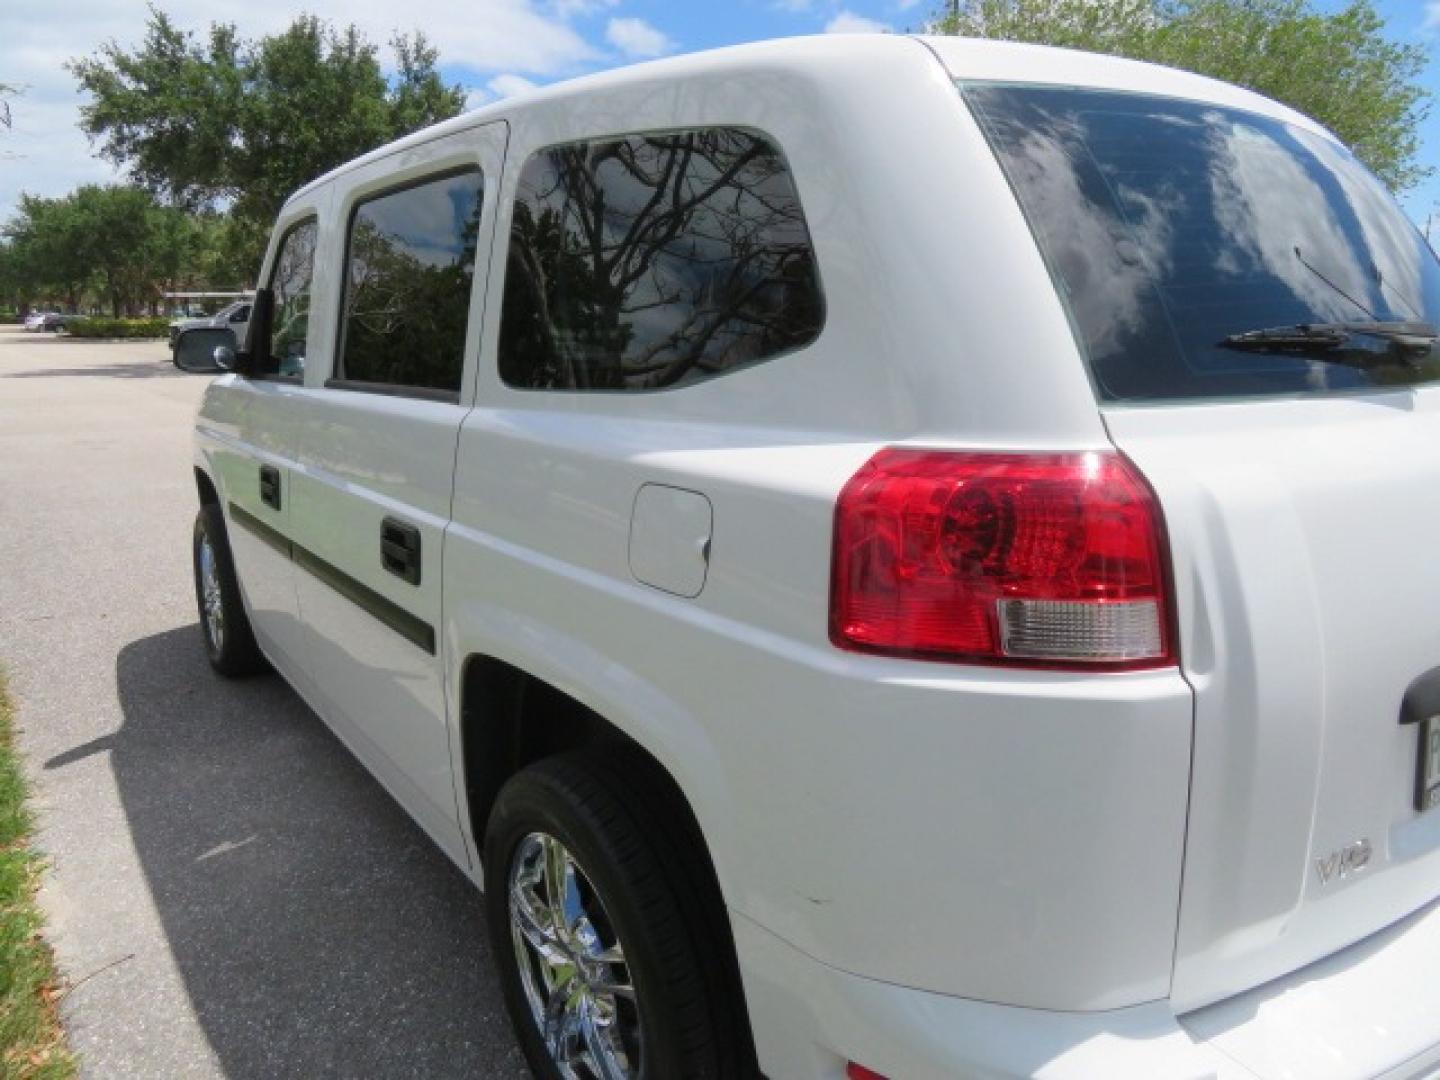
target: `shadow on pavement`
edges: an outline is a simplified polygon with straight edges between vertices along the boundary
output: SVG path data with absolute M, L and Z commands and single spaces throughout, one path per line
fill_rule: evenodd
M 119 733 L 52 758 L 45 767 L 60 768 L 91 753 L 109 750 L 134 845 L 196 1015 L 227 1076 L 503 1077 L 524 1075 L 489 963 L 478 894 L 290 689 L 276 676 L 230 683 L 214 676 L 204 659 L 197 627 L 188 626 L 133 642 L 119 652 L 116 678 L 125 721 Z
M 64 377 L 109 378 L 160 378 L 183 377 L 188 375 L 166 362 L 147 361 L 143 362 L 121 362 L 110 364 L 63 368 L 57 367 L 5 373 L 0 377 L 18 379 Z

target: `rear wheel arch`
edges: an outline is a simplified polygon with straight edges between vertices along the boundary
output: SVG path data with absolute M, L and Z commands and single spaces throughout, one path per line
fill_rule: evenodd
M 462 666 L 460 707 L 462 768 L 472 827 L 477 838 L 482 836 L 499 790 L 510 777 L 527 766 L 545 758 L 590 749 L 598 753 L 621 754 L 631 767 L 642 770 L 655 782 L 702 846 L 708 863 L 712 857 L 692 804 L 675 777 L 650 750 L 600 713 L 550 683 L 498 658 L 471 654 Z
M 461 778 L 466 793 L 471 827 L 478 846 L 482 845 L 497 796 L 508 781 L 527 767 L 548 759 L 593 760 L 611 773 L 622 773 L 644 792 L 654 811 L 646 817 L 666 827 L 669 847 L 686 853 L 691 883 L 703 900 L 696 913 L 696 932 L 722 943 L 724 978 L 733 1001 L 745 1011 L 745 997 L 727 909 L 709 845 L 688 797 L 670 771 L 646 748 L 601 714 L 549 683 L 497 658 L 472 654 L 462 667 L 460 711 Z M 753 1046 L 735 1048 L 753 1065 Z

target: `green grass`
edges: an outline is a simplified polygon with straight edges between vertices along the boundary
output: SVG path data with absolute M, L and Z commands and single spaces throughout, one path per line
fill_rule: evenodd
M 75 1060 L 65 1046 L 57 1014 L 58 980 L 50 950 L 40 934 L 42 920 L 34 899 L 41 871 L 41 858 L 28 846 L 31 821 L 25 805 L 26 787 L 14 741 L 14 711 L 3 676 L 0 671 L 0 1080 L 58 1080 L 75 1075 Z

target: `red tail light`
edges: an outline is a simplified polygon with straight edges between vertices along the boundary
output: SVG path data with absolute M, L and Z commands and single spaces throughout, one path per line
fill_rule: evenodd
M 1150 487 L 1126 459 L 1111 451 L 1061 455 L 961 452 L 889 448 L 879 452 L 844 486 L 837 505 L 832 571 L 831 638 L 839 647 L 913 657 L 1115 670 L 1165 666 L 1174 662 L 1167 597 L 1167 576 L 1160 510 Z

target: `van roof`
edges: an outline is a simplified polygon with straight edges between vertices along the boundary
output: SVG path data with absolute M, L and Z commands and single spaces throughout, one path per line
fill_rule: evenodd
M 951 78 L 990 82 L 1049 84 L 1125 90 L 1211 102 L 1270 116 L 1329 137 L 1335 137 L 1308 117 L 1257 93 L 1200 75 L 1135 60 L 1039 45 L 948 36 L 856 33 L 774 39 L 670 57 L 581 76 L 496 101 L 410 134 L 335 168 L 294 192 L 292 200 L 355 168 L 424 142 L 512 116 L 529 108 L 656 82 L 669 82 L 699 75 L 750 76 L 765 70 L 807 71 L 818 78 L 842 78 L 845 60 L 863 55 L 896 63 L 940 63 Z

